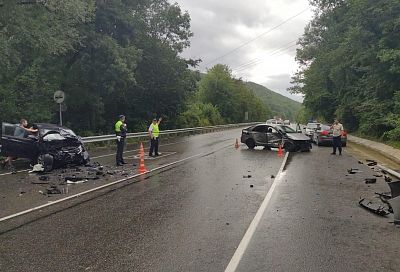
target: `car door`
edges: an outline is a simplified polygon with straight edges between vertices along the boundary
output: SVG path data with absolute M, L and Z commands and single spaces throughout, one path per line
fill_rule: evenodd
M 22 136 L 15 136 L 18 129 L 20 125 L 6 123 L 2 123 L 1 142 L 1 152 L 4 156 L 8 156 L 20 158 L 35 158 L 37 155 L 37 146 L 36 141 L 33 137 L 28 137 L 28 132 Z
M 259 125 L 255 127 L 252 132 L 253 136 L 254 141 L 255 139 L 256 145 L 263 145 L 267 144 L 267 133 L 266 135 L 267 127 L 269 126 L 265 125 Z
M 267 130 L 267 136 L 268 146 L 273 147 L 278 147 L 282 142 L 282 137 L 281 133 L 280 133 L 273 127 L 268 127 Z

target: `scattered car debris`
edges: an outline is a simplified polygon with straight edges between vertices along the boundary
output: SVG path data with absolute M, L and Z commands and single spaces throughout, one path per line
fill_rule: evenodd
M 253 176 L 251 175 L 244 175 L 243 178 L 251 178 Z
M 350 174 L 360 173 L 364 172 L 356 168 L 350 168 L 352 169 L 347 169 L 347 172 Z
M 379 196 L 380 200 L 384 203 L 388 205 L 388 211 L 391 213 L 393 213 L 393 209 L 390 203 L 389 204 L 389 199 L 391 199 L 391 195 L 390 192 L 386 193 L 376 193 L 375 191 L 375 194 Z
M 359 164 L 365 164 L 361 161 L 358 161 Z
M 29 173 L 42 172 L 46 171 L 45 170 L 42 164 L 37 164 L 33 166 L 32 170 L 29 171 Z
M 372 167 L 370 166 L 376 166 L 377 164 L 377 162 L 375 161 L 373 162 L 368 162 L 367 165 L 368 166 Z
M 39 179 L 39 180 L 44 181 L 48 181 L 50 178 L 48 176 L 42 175 L 44 176 L 40 176 Z
M 386 192 L 382 193 L 375 192 L 375 194 L 381 197 L 388 199 L 392 198 L 391 194 L 390 192 Z
M 390 212 L 382 206 L 378 204 L 372 202 L 364 198 L 359 201 L 359 205 L 368 210 L 378 215 L 383 216 L 387 216 Z
M 46 189 L 46 193 L 47 195 L 54 194 L 61 194 L 61 191 L 57 186 L 53 185 L 51 187 Z
M 390 203 L 392 208 L 393 208 L 394 218 L 394 224 L 396 225 L 400 225 L 400 196 L 396 197 L 395 197 L 389 200 Z
M 252 184 L 249 186 L 252 188 L 255 186 Z
M 275 178 L 275 176 L 273 175 L 271 175 L 271 179 Z
M 20 191 L 19 196 L 21 196 L 27 192 L 24 191 Z
M 68 180 L 67 178 L 66 183 L 69 184 L 79 184 L 84 183 L 88 181 L 87 179 L 80 179 Z
M 390 178 L 390 177 L 385 175 L 384 178 L 386 182 L 392 182 L 392 178 Z
M 377 179 L 375 178 L 365 178 L 365 183 L 368 184 L 376 183 Z
M 391 195 L 393 199 L 394 198 L 398 196 L 400 196 L 400 181 L 394 181 L 393 182 L 389 182 L 387 183 L 389 186 L 391 191 Z
M 381 174 L 375 174 L 372 176 L 377 177 L 383 177 L 383 175 Z

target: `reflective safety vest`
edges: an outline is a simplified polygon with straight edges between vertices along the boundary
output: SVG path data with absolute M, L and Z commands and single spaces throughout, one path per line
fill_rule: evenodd
M 115 124 L 115 131 L 117 135 L 118 137 L 121 132 L 121 127 L 123 124 L 123 122 L 119 120 L 119 122 L 118 120 Z
M 150 129 L 152 133 L 153 137 L 159 137 L 159 135 L 160 133 L 158 124 L 151 124 Z

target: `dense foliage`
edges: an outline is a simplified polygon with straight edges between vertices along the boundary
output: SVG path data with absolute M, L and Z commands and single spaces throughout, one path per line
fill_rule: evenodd
M 274 92 L 263 86 L 252 82 L 246 82 L 247 87 L 251 89 L 256 96 L 259 97 L 269 110 L 268 118 L 272 118 L 275 116 L 282 118 L 282 119 L 295 120 L 298 113 L 301 107 L 301 103 L 293 100 L 278 93 Z
M 151 119 L 156 116 L 164 117 L 163 127 L 196 126 L 245 121 L 245 112 L 248 112 L 249 121 L 265 121 L 268 112 L 264 104 L 239 80 L 233 79 L 228 68 L 222 65 L 216 65 L 201 80 L 200 73 L 193 71 L 199 60 L 184 59 L 179 54 L 190 45 L 189 39 L 192 35 L 189 14 L 167 0 L 73 0 L 69 1 L 47 0 L 28 0 L 0 1 L 0 121 L 17 122 L 21 117 L 33 122 L 58 122 L 58 108 L 53 99 L 53 93 L 57 90 L 63 90 L 67 96 L 64 105 L 64 124 L 84 135 L 111 132 L 118 114 L 126 114 L 129 131 L 144 130 Z
M 347 129 L 376 137 L 381 137 L 391 140 L 400 140 L 400 78 L 400 1 L 394 0 L 311 0 L 311 4 L 315 7 L 315 17 L 306 28 L 303 37 L 298 41 L 301 47 L 297 53 L 297 59 L 301 66 L 300 70 L 293 79 L 295 85 L 291 90 L 305 95 L 304 103 L 305 107 L 302 114 L 304 118 L 317 118 L 330 122 L 335 116 L 342 120 Z

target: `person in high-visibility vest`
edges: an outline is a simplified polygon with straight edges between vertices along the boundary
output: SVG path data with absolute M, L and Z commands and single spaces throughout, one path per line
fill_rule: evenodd
M 150 145 L 149 156 L 153 156 L 153 151 L 155 156 L 159 156 L 158 150 L 159 140 L 159 136 L 160 132 L 159 127 L 160 122 L 161 124 L 162 118 L 159 118 L 158 120 L 155 118 L 150 126 L 148 130 L 150 138 Z
M 127 126 L 125 122 L 125 118 L 126 119 L 124 115 L 120 115 L 118 120 L 115 124 L 116 141 L 117 147 L 116 160 L 116 164 L 117 166 L 121 166 L 124 164 L 126 164 L 123 158 L 123 152 L 124 146 L 127 130 Z

